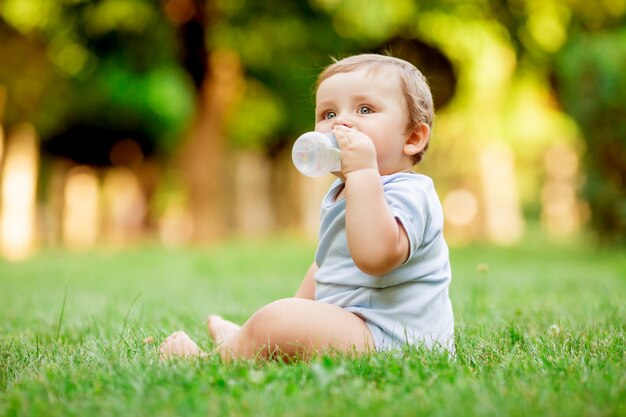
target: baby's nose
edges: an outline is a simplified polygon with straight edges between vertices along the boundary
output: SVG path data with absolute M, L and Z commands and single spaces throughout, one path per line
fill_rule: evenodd
M 333 125 L 333 127 L 336 126 L 341 125 L 351 128 L 353 127 L 353 123 L 348 119 L 344 117 L 338 116 L 340 117 L 335 118 Z

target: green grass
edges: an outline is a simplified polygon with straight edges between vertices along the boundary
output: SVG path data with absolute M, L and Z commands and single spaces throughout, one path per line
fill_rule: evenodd
M 275 299 L 292 295 L 310 262 L 314 247 L 289 239 L 258 242 L 229 242 L 213 248 L 173 251 L 147 247 L 117 252 L 101 250 L 93 253 L 74 255 L 63 252 L 46 252 L 25 263 L 0 263 L 0 415 L 64 416 L 105 415 L 142 416 L 195 415 L 272 416 L 486 416 L 566 416 L 626 416 L 626 358 L 624 354 L 626 319 L 626 254 L 618 251 L 601 251 L 581 246 L 558 247 L 544 244 L 506 248 L 475 246 L 451 251 L 454 277 L 451 293 L 456 319 L 457 356 L 454 360 L 422 350 L 408 350 L 398 355 L 374 355 L 360 358 L 320 357 L 309 363 L 240 363 L 225 365 L 213 356 L 207 360 L 160 362 L 156 353 L 157 343 L 173 330 L 184 329 L 205 349 L 211 348 L 202 323 L 207 313 L 218 313 L 240 322 L 261 306 Z M 142 343 L 147 336 L 154 336 L 155 344 Z

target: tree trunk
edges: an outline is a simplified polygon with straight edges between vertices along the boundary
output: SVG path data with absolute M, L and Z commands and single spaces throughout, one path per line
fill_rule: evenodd
M 172 22 L 178 26 L 183 50 L 182 62 L 193 81 L 197 91 L 196 115 L 177 161 L 188 188 L 189 199 L 188 204 L 194 225 L 193 240 L 197 243 L 212 241 L 222 236 L 226 230 L 226 222 L 224 198 L 224 166 L 226 147 L 224 124 L 225 117 L 241 78 L 241 71 L 238 58 L 232 54 L 209 50 L 205 41 L 207 30 L 216 17 L 212 1 L 200 0 L 167 0 L 163 9 Z
M 239 61 L 235 55 L 223 52 L 213 52 L 210 58 L 210 75 L 203 85 L 198 104 L 197 115 L 181 154 L 180 162 L 189 190 L 189 207 L 193 218 L 194 226 L 193 240 L 197 243 L 209 242 L 223 236 L 227 229 L 225 206 L 225 156 L 227 149 L 224 125 L 226 113 L 232 102 L 242 77 Z

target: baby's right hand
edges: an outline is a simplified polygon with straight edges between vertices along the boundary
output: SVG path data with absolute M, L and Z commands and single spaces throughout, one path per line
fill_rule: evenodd
M 375 147 L 370 137 L 354 129 L 342 125 L 338 125 L 333 128 L 333 133 L 339 145 L 341 152 L 341 172 L 345 178 L 349 173 L 366 169 L 373 169 L 378 172 L 377 156 Z

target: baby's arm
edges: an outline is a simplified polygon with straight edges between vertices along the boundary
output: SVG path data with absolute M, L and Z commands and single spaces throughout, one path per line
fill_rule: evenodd
M 368 169 L 350 172 L 346 177 L 345 195 L 346 201 L 346 231 L 348 244 L 352 258 L 359 269 L 366 273 L 373 275 L 384 275 L 399 266 L 407 259 L 409 252 L 409 241 L 405 230 L 393 215 L 384 195 L 383 188 L 378 171 Z
M 409 252 L 409 241 L 405 230 L 396 220 L 385 198 L 376 160 L 376 150 L 370 138 L 357 131 L 339 126 L 333 131 L 342 149 L 342 172 L 345 182 L 346 216 L 346 233 L 350 253 L 357 267 L 366 273 L 373 275 L 383 275 L 400 265 L 407 259 Z
M 302 298 L 307 299 L 314 300 L 315 296 L 315 286 L 314 275 L 317 271 L 318 267 L 314 261 L 306 273 L 306 274 L 297 291 L 295 295 L 296 298 Z

